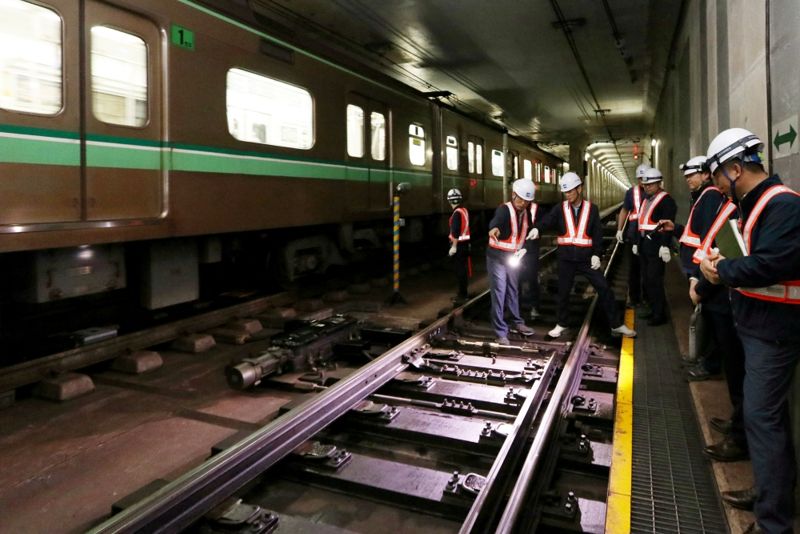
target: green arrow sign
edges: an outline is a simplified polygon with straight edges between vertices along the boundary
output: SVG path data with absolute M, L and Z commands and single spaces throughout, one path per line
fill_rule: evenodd
M 788 132 L 784 134 L 777 133 L 774 140 L 774 144 L 776 149 L 780 150 L 780 146 L 788 142 L 791 148 L 796 137 L 797 137 L 797 133 L 790 124 L 790 128 Z

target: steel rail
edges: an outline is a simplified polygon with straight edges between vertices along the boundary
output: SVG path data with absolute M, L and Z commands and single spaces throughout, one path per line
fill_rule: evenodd
M 260 313 L 271 306 L 284 304 L 291 301 L 286 292 L 227 307 L 141 331 L 120 336 L 115 338 L 65 351 L 0 369 L 0 394 L 42 380 L 53 374 L 78 369 L 104 361 L 129 351 L 141 350 L 174 339 L 179 336 L 216 327 L 236 317 L 245 317 Z
M 579 371 L 588 358 L 587 344 L 589 327 L 598 299 L 596 294 L 591 303 L 574 345 L 555 390 L 545 411 L 532 445 L 524 462 L 513 490 L 509 496 L 506 507 L 495 530 L 495 534 L 506 534 L 512 532 L 517 523 L 530 486 L 538 469 L 558 417 L 563 415 L 566 403 L 579 386 L 581 375 Z M 620 249 L 619 244 L 615 243 L 613 251 L 603 275 L 607 276 Z
M 141 532 L 175 532 L 187 527 L 290 453 L 305 441 L 349 410 L 358 402 L 389 381 L 409 365 L 404 361 L 406 356 L 423 346 L 447 324 L 450 316 L 446 316 L 392 349 L 319 395 L 303 403 L 226 450 L 91 530 L 93 534 Z

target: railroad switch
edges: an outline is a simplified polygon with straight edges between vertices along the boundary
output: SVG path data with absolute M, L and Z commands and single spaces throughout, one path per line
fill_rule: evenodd
M 221 533 L 254 534 L 268 534 L 275 531 L 279 525 L 279 518 L 276 513 L 266 510 L 257 505 L 243 503 L 241 499 L 231 500 L 227 501 L 208 514 L 205 519 L 205 523 L 199 531 L 204 534 Z

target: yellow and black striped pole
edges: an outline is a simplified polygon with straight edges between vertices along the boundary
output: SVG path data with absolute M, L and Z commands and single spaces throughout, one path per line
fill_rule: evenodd
M 389 304 L 402 303 L 407 303 L 400 293 L 400 229 L 401 225 L 400 208 L 400 195 L 408 190 L 411 186 L 407 183 L 399 183 L 396 188 L 392 198 L 393 212 L 393 293 L 389 300 Z

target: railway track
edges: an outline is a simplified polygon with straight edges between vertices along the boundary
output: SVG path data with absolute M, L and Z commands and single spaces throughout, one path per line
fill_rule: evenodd
M 319 392 L 252 434 L 237 436 L 217 445 L 206 462 L 173 481 L 156 483 L 91 532 L 171 532 L 188 529 L 210 532 L 380 532 L 390 520 L 396 531 L 487 532 L 528 531 L 544 524 L 565 531 L 585 531 L 597 524 L 604 498 L 596 486 L 562 491 L 558 478 L 569 479 L 569 473 L 585 469 L 602 484 L 610 462 L 609 448 L 613 395 L 615 352 L 596 340 L 591 331 L 595 299 L 579 300 L 582 319 L 568 342 L 513 335 L 509 346 L 496 345 L 484 319 L 488 314 L 488 293 L 484 293 L 335 383 L 307 383 L 303 386 Z M 612 251 L 606 270 L 607 276 L 616 256 Z

